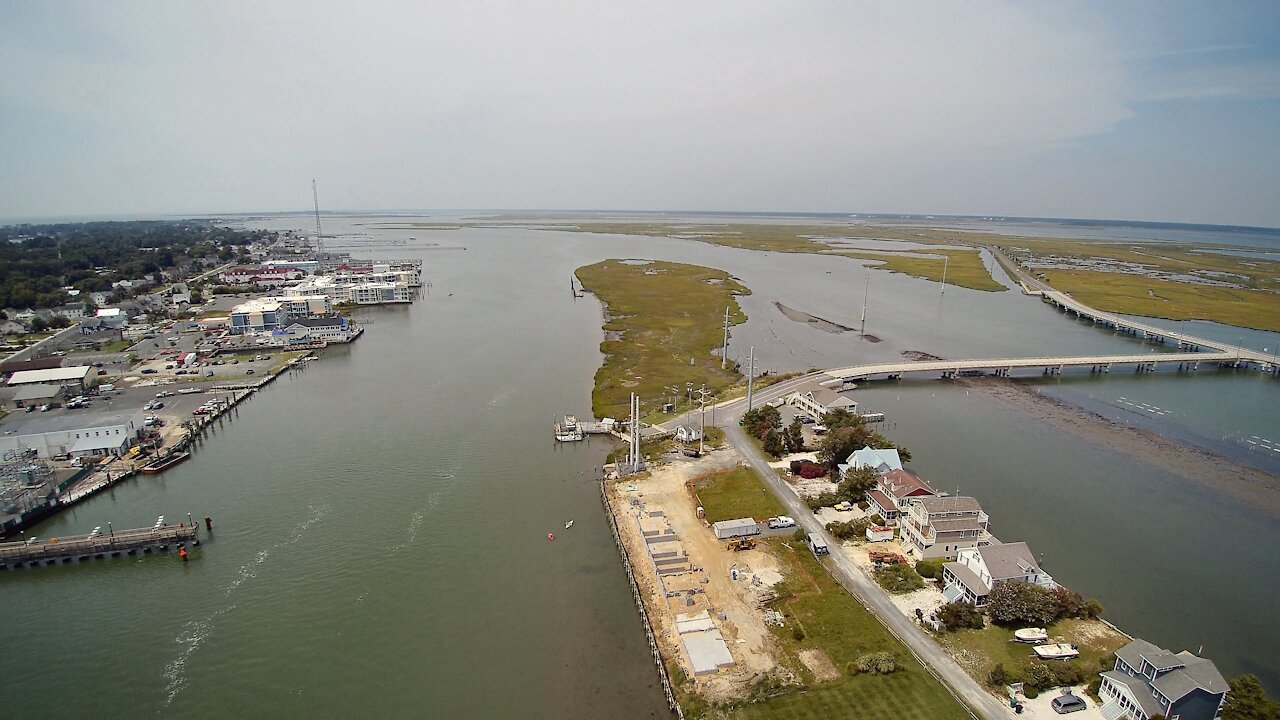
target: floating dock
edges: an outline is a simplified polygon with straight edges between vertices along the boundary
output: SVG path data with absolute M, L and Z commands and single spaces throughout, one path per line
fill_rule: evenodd
M 0 570 L 68 563 L 77 560 L 97 559 L 175 550 L 184 544 L 199 545 L 199 527 L 192 524 L 164 525 L 161 519 L 155 527 L 103 532 L 98 527 L 91 534 L 20 542 L 0 543 Z

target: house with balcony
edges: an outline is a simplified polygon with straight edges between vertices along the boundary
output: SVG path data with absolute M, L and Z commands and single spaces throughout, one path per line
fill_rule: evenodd
M 236 306 L 230 311 L 230 333 L 235 334 L 244 334 L 250 332 L 271 332 L 287 325 L 290 318 L 281 301 L 276 298 L 263 298 L 249 301 Z
M 943 558 L 954 560 L 959 550 L 993 544 L 989 529 L 989 516 L 984 512 L 976 499 L 965 496 L 934 497 L 913 498 L 909 501 L 906 513 L 900 517 L 901 538 L 904 548 L 919 560 Z
M 914 499 L 939 495 L 915 474 L 902 469 L 895 469 L 881 474 L 875 487 L 867 492 L 868 513 L 881 515 L 887 523 L 895 523 L 907 510 L 909 503 Z
M 786 402 L 806 414 L 817 420 L 830 411 L 843 408 L 852 412 L 856 412 L 856 402 L 831 389 L 811 381 L 802 386 L 798 390 L 787 396 Z
M 1109 720 L 1148 720 L 1157 715 L 1176 720 L 1216 720 L 1223 707 L 1230 687 L 1212 662 L 1186 651 L 1175 654 L 1141 639 L 1135 639 L 1115 653 L 1117 658 L 1114 670 L 1103 672 L 1099 695 L 1102 701 L 1101 714 Z
M 1057 587 L 1052 577 L 1040 568 L 1026 542 L 1003 544 L 995 544 L 958 550 L 956 562 L 946 563 L 943 567 L 943 593 L 949 602 L 964 601 L 979 607 L 986 605 L 988 596 L 996 583 L 1004 581 L 1024 581 L 1049 589 Z

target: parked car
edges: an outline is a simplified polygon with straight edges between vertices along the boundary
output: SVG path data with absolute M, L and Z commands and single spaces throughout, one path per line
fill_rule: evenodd
M 165 403 L 158 401 L 153 401 L 151 404 L 153 410 L 164 409 Z
M 33 405 L 29 405 L 25 407 L 25 412 L 28 413 L 34 412 L 36 410 L 36 406 Z
M 104 369 L 101 369 L 97 370 L 97 375 L 101 376 L 106 375 L 108 374 L 106 370 Z
M 1054 711 L 1059 714 L 1065 714 L 1085 710 L 1087 706 L 1083 699 L 1070 693 L 1067 693 L 1055 698 L 1051 702 L 1051 706 Z
M 155 374 L 159 371 L 153 368 L 143 368 L 141 371 L 142 374 Z
M 792 518 L 787 516 L 768 517 L 767 524 L 768 528 L 773 529 L 777 529 L 788 528 L 796 526 L 796 521 Z
M 49 404 L 45 404 L 40 406 L 40 411 L 43 412 L 47 412 L 51 410 L 53 405 Z
M 208 377 L 213 377 L 214 375 L 214 371 L 210 369 L 205 371 L 205 376 Z
M 171 391 L 161 391 L 156 394 L 155 398 L 162 398 L 172 396 L 175 394 Z
M 255 374 L 255 373 L 254 369 L 250 368 L 251 369 L 246 370 L 246 375 L 251 375 Z

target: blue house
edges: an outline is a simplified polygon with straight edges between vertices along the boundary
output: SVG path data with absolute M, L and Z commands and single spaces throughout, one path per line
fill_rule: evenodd
M 1215 720 L 1222 708 L 1230 687 L 1212 662 L 1186 651 L 1175 654 L 1141 639 L 1136 639 L 1117 651 L 1115 670 L 1103 672 L 1099 695 L 1103 703 L 1100 712 L 1109 720 L 1148 720 L 1157 715 L 1180 720 Z

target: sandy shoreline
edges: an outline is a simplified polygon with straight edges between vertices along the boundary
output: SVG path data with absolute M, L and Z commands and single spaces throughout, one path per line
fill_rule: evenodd
M 1223 492 L 1236 499 L 1280 517 L 1280 476 L 1236 461 L 1216 453 L 1188 445 L 1147 430 L 1118 423 L 1099 414 L 1081 409 L 1037 392 L 1015 381 L 993 378 L 966 378 L 953 381 L 998 401 L 1020 412 L 1077 436 L 1105 449 L 1135 458 L 1204 487 Z

